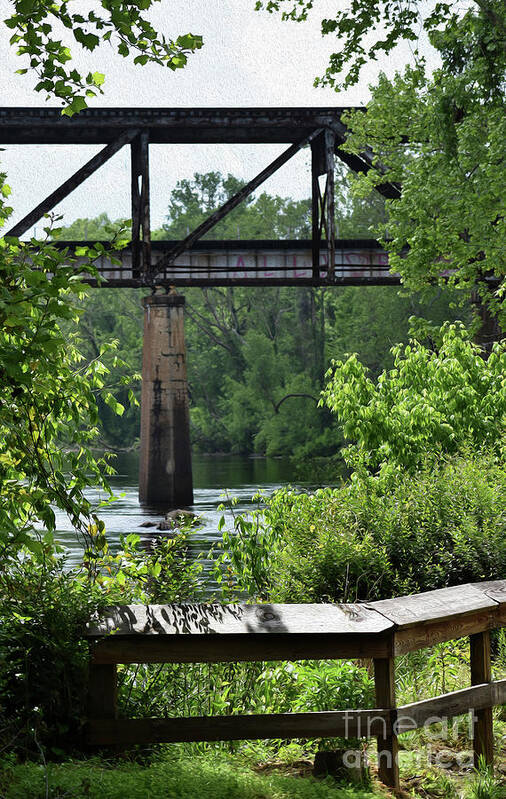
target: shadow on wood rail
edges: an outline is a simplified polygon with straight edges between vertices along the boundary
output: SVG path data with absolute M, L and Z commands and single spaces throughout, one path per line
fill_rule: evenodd
M 88 623 L 86 634 L 90 648 L 89 697 L 87 740 L 90 745 L 132 745 L 142 743 L 300 737 L 377 737 L 379 778 L 393 790 L 399 789 L 398 734 L 472 711 L 474 756 L 493 763 L 492 707 L 506 702 L 506 680 L 491 681 L 490 629 L 506 626 L 506 580 L 465 585 L 364 604 L 223 605 L 203 604 L 113 606 L 104 616 Z M 314 659 L 372 658 L 374 666 L 376 709 L 214 717 L 121 719 L 117 718 L 116 691 L 116 668 L 118 663 L 185 663 Z M 471 687 L 407 705 L 397 706 L 395 696 L 395 656 L 464 636 L 470 637 Z

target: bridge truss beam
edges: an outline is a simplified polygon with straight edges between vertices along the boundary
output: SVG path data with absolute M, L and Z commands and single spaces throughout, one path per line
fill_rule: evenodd
M 81 184 L 126 143 L 131 149 L 132 259 L 132 281 L 153 286 L 159 280 L 159 273 L 175 262 L 178 255 L 187 251 L 216 224 L 304 146 L 310 143 L 312 151 L 312 284 L 333 283 L 335 274 L 335 220 L 334 164 L 336 155 L 356 171 L 382 168 L 373 164 L 372 153 L 368 151 L 358 156 L 345 153 L 342 148 L 347 130 L 340 118 L 346 108 L 142 109 L 126 108 L 88 109 L 71 118 L 63 116 L 58 108 L 0 108 L 0 144 L 80 144 L 105 143 L 105 148 L 54 191 L 10 230 L 8 235 L 20 236 Z M 150 227 L 149 143 L 265 143 L 292 142 L 291 146 L 206 220 L 172 251 L 153 264 Z M 378 189 L 387 197 L 400 197 L 400 188 L 394 184 L 385 184 Z M 326 249 L 328 269 L 322 276 L 321 252 Z M 324 191 L 319 188 L 322 174 L 326 179 Z M 216 273 L 216 278 L 223 286 L 223 275 Z M 212 283 L 212 276 L 207 276 L 206 285 Z M 276 283 L 284 283 L 282 276 L 275 279 Z M 243 284 L 250 279 L 244 275 Z

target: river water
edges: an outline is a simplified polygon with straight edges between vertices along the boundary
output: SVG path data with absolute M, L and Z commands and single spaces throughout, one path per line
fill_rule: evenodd
M 301 485 L 300 481 L 296 481 L 293 463 L 287 458 L 253 458 L 242 456 L 214 456 L 195 455 L 193 459 L 194 493 L 194 504 L 190 509 L 202 517 L 202 524 L 192 537 L 193 541 L 192 549 L 206 551 L 219 539 L 218 522 L 223 513 L 218 507 L 230 497 L 238 498 L 237 511 L 244 511 L 257 507 L 258 503 L 252 504 L 252 497 L 260 491 L 270 494 L 276 489 L 288 484 Z M 120 454 L 114 462 L 117 474 L 110 479 L 116 500 L 99 511 L 99 516 L 104 520 L 110 546 L 114 550 L 118 547 L 121 534 L 138 533 L 146 542 L 156 534 L 155 528 L 147 528 L 140 526 L 145 522 L 159 522 L 163 514 L 140 506 L 138 498 L 138 453 Z M 57 539 L 67 548 L 69 566 L 78 563 L 82 549 L 65 514 L 57 514 Z M 92 489 L 86 495 L 95 503 L 106 498 L 105 494 Z M 229 511 L 224 514 L 231 516 Z

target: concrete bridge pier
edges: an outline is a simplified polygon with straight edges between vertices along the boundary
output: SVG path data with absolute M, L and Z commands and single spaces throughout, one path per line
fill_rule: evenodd
M 167 509 L 193 504 L 193 494 L 189 420 L 189 404 L 184 333 L 184 297 L 173 292 L 165 295 L 154 295 L 143 298 L 144 316 L 143 364 L 142 373 L 140 457 L 139 493 L 140 503 Z

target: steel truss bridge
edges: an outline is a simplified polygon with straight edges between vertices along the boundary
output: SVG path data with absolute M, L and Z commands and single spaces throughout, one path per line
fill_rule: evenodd
M 157 274 L 153 287 L 228 286 L 329 286 L 327 251 L 322 247 L 319 275 L 316 281 L 313 273 L 311 240 L 237 240 L 221 241 L 204 240 L 196 243 L 191 250 L 184 252 Z M 399 277 L 389 272 L 388 256 L 373 239 L 335 240 L 335 258 L 332 285 L 399 285 Z M 123 250 L 99 256 L 94 264 L 101 278 L 85 277 L 83 281 L 95 286 L 115 288 L 122 287 L 144 287 L 146 283 L 141 274 L 133 268 L 133 248 L 129 246 Z M 160 260 L 181 242 L 157 240 L 152 243 L 152 258 Z M 90 242 L 71 242 L 57 241 L 58 248 L 67 249 L 77 264 L 85 263 L 87 259 L 74 255 L 77 248 L 90 245 Z
M 372 152 L 353 155 L 342 150 L 347 130 L 340 117 L 351 108 L 114 108 L 88 109 L 71 118 L 62 115 L 59 108 L 0 108 L 0 145 L 44 144 L 105 145 L 102 149 L 4 235 L 20 237 L 122 148 L 128 145 L 131 155 L 131 196 L 132 242 L 126 250 L 114 254 L 121 264 L 115 265 L 106 254 L 98 260 L 97 267 L 101 277 L 98 285 L 115 287 L 130 286 L 289 285 L 385 285 L 398 283 L 396 276 L 389 274 L 387 255 L 374 240 L 340 240 L 336 238 L 334 168 L 337 157 L 355 171 L 365 172 L 374 167 Z M 193 144 L 216 143 L 287 143 L 289 147 L 182 241 L 150 241 L 149 143 Z M 310 240 L 284 241 L 211 241 L 202 238 L 224 217 L 305 146 L 311 147 L 312 236 Z M 387 198 L 399 198 L 400 186 L 385 182 L 377 188 Z M 72 252 L 76 243 L 58 243 Z

